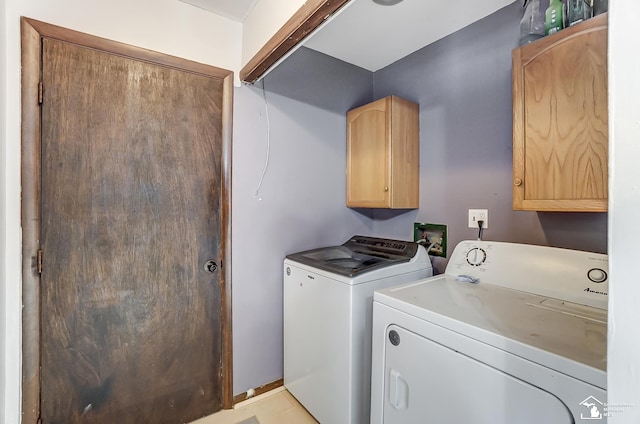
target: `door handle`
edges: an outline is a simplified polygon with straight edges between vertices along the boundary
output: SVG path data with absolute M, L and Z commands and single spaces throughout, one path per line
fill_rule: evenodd
M 407 409 L 408 405 L 409 388 L 407 382 L 403 379 L 398 371 L 391 368 L 390 373 L 389 401 L 393 407 L 397 410 L 402 410 Z
M 204 263 L 204 269 L 206 272 L 213 273 L 218 269 L 218 266 L 215 261 L 211 260 L 208 261 Z

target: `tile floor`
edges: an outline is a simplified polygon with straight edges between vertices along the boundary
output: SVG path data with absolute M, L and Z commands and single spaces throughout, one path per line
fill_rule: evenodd
M 281 387 L 247 400 L 238 404 L 231 410 L 223 410 L 210 416 L 200 419 L 190 424 L 317 424 L 317 422 L 284 387 Z

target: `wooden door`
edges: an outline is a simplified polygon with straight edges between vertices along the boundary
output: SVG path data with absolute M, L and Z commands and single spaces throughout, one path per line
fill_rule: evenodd
M 41 65 L 40 248 L 36 266 L 40 279 L 40 418 L 43 423 L 184 423 L 214 412 L 223 407 L 223 375 L 225 291 L 227 197 L 226 191 L 223 111 L 228 85 L 224 79 L 43 36 L 41 47 Z

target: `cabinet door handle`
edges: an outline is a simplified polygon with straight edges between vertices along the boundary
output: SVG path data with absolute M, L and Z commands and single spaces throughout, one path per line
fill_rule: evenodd
M 518 178 L 515 178 L 513 182 L 515 186 L 521 186 L 523 182 L 522 179 Z
M 388 192 L 389 190 L 388 186 L 385 186 L 384 189 L 385 192 Z

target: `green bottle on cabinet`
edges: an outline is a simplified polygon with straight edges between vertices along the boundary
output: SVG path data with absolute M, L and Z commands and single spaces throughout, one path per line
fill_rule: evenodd
M 549 6 L 546 10 L 545 15 L 545 24 L 546 34 L 549 35 L 557 32 L 563 29 L 564 25 L 563 10 L 563 4 L 561 0 L 551 0 Z

